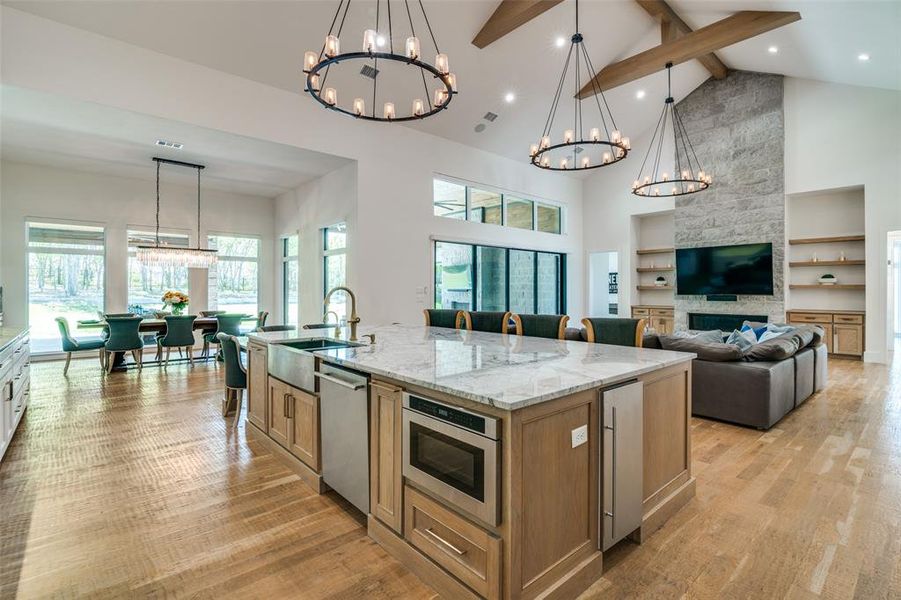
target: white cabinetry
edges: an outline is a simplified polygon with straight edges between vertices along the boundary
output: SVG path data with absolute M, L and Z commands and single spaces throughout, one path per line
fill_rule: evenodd
M 4 456 L 28 404 L 30 393 L 30 350 L 27 332 L 21 331 L 7 335 L 8 328 L 0 328 L 0 365 L 0 460 Z

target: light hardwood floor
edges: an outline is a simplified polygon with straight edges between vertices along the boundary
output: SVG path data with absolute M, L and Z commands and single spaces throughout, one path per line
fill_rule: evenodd
M 87 597 L 429 598 L 433 592 L 366 537 L 362 517 L 333 493 L 319 497 L 243 432 L 231 430 L 219 412 L 222 371 L 214 365 L 180 366 L 101 376 L 95 362 L 78 360 L 64 380 L 60 363 L 34 363 L 32 404 L 0 469 L 0 598 Z M 829 387 L 766 433 L 698 419 L 693 424 L 693 468 L 698 481 L 696 498 L 642 546 L 623 543 L 606 556 L 604 576 L 582 597 L 715 598 L 901 598 L 901 370 L 834 359 Z

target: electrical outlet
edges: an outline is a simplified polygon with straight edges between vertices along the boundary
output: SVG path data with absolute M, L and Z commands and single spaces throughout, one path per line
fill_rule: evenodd
M 575 448 L 587 442 L 588 440 L 588 434 L 587 425 L 583 425 L 571 431 L 572 448 Z

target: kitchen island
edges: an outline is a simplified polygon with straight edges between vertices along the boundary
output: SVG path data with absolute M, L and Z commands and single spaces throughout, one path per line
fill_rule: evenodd
M 690 466 L 690 391 L 692 354 L 416 326 L 395 325 L 365 328 L 375 343 L 336 342 L 334 328 L 249 335 L 248 432 L 288 462 L 319 492 L 339 479 L 328 453 L 340 453 L 349 472 L 359 466 L 346 461 L 354 442 L 363 442 L 368 497 L 355 501 L 343 481 L 333 487 L 367 514 L 369 535 L 446 598 L 495 598 L 574 597 L 602 575 L 603 551 L 626 538 L 639 543 L 695 495 Z M 343 423 L 335 424 L 335 418 L 359 409 L 366 432 L 335 444 Z M 299 375 L 304 369 L 316 369 L 313 382 Z M 346 373 L 365 383 L 350 385 L 341 377 Z M 343 387 L 359 396 L 337 395 Z M 297 367 L 285 368 L 296 354 Z

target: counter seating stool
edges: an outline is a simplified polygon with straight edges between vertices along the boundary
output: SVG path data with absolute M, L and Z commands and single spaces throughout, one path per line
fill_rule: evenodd
M 569 317 L 564 315 L 513 314 L 512 318 L 514 322 L 516 335 L 523 336 L 538 337 L 552 339 L 565 339 L 566 330 Z
M 72 353 L 77 352 L 91 350 L 99 350 L 99 358 L 101 366 L 105 371 L 106 365 L 106 353 L 104 349 L 106 341 L 101 337 L 76 339 L 70 334 L 69 325 L 67 319 L 63 317 L 55 318 L 60 332 L 62 343 L 62 349 L 66 354 L 66 360 L 64 368 L 64 376 L 66 376 L 70 364 Z
M 259 311 L 257 318 L 256 330 L 266 325 L 267 320 L 270 313 L 267 311 Z
M 424 313 L 425 325 L 431 327 L 437 327 L 459 329 L 464 322 L 463 311 L 454 309 L 424 309 Z
M 222 333 L 232 336 L 241 336 L 240 325 L 245 315 L 239 314 L 222 313 L 216 315 L 217 324 L 217 328 L 215 332 L 203 335 L 204 344 L 203 345 L 202 356 L 209 357 L 210 344 L 219 344 L 218 334 Z
M 635 347 L 643 347 L 643 334 L 646 327 L 646 319 L 612 318 L 583 318 L 581 322 L 585 328 L 586 342 Z
M 217 340 L 221 349 L 225 366 L 225 396 L 223 400 L 223 417 L 228 415 L 232 397 L 235 396 L 236 410 L 233 426 L 237 427 L 241 414 L 243 394 L 247 387 L 247 381 L 246 370 L 241 361 L 240 356 L 241 352 L 239 342 L 235 336 L 222 333 L 217 333 Z
M 112 372 L 113 362 L 111 354 L 118 352 L 125 353 L 131 351 L 134 359 L 140 369 L 142 369 L 144 340 L 138 331 L 143 317 L 137 316 L 131 317 L 121 317 L 107 318 L 107 325 L 109 329 L 109 338 L 105 343 L 106 363 L 108 372 Z
M 257 328 L 257 332 L 270 332 L 291 331 L 295 331 L 297 328 L 293 325 L 265 325 Z
M 512 312 L 461 311 L 463 316 L 464 323 L 466 330 L 496 333 L 508 333 L 509 323 L 512 316 Z
M 169 315 L 164 318 L 166 325 L 166 329 L 165 334 L 156 338 L 157 350 L 157 360 L 160 360 L 162 355 L 162 349 L 166 348 L 165 366 L 168 366 L 171 348 L 178 348 L 180 355 L 183 348 L 185 350 L 192 366 L 194 365 L 193 358 L 194 334 L 193 332 L 194 322 L 196 318 L 194 315 Z

